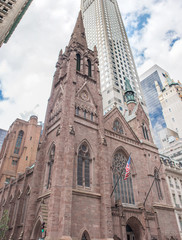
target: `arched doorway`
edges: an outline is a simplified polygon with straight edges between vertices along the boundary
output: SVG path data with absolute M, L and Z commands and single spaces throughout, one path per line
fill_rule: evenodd
M 145 239 L 145 234 L 144 229 L 140 221 L 135 217 L 130 217 L 127 222 L 126 225 L 126 230 L 127 240 L 138 240 Z
M 127 223 L 126 228 L 127 240 L 135 240 L 135 237 L 133 231 L 129 225 Z

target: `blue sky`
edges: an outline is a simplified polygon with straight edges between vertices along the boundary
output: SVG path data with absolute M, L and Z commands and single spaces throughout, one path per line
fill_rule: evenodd
M 38 115 L 39 121 L 44 121 L 45 114 L 47 103 L 49 97 L 55 66 L 60 49 L 64 50 L 69 41 L 80 7 L 80 0 L 34 0 L 13 34 L 9 41 L 0 48 L 0 77 L 1 81 L 0 88 L 0 94 L 1 98 L 0 105 L 0 128 L 8 129 L 9 127 L 16 118 L 21 118 L 28 120 L 30 115 L 34 114 Z M 181 26 L 182 18 L 182 0 L 171 0 L 162 0 L 158 1 L 154 0 L 118 0 L 118 4 L 120 8 L 124 23 L 129 36 L 129 40 L 132 50 L 139 75 L 155 64 L 157 64 L 168 71 L 171 77 L 175 80 L 181 79 L 181 74 L 182 38 L 182 30 Z

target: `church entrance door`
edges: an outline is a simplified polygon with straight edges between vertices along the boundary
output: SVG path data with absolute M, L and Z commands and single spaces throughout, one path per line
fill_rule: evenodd
M 130 226 L 128 225 L 126 225 L 126 226 L 127 240 L 136 240 L 133 232 Z

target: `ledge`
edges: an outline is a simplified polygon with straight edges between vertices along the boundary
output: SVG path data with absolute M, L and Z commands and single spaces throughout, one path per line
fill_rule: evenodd
M 168 205 L 156 203 L 154 203 L 153 206 L 154 208 L 161 209 L 167 209 L 173 211 L 174 211 L 174 207 L 172 205 Z
M 94 198 L 99 199 L 101 198 L 101 194 L 89 192 L 75 189 L 73 189 L 72 192 L 73 195 L 76 195 L 81 196 Z

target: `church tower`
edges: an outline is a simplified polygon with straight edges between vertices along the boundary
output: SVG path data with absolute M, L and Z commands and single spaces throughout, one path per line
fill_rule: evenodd
M 101 187 L 107 175 L 103 157 L 106 146 L 104 135 L 103 124 L 102 99 L 100 91 L 99 72 L 98 67 L 97 50 L 95 47 L 93 52 L 87 48 L 87 45 L 81 12 L 80 12 L 72 35 L 69 43 L 64 52 L 61 50 L 59 56 L 53 81 L 51 93 L 48 104 L 42 143 L 38 152 L 38 160 L 36 164 L 33 181 L 34 193 L 41 197 L 39 198 L 40 208 L 40 212 L 44 219 L 37 219 L 37 223 L 30 239 L 37 239 L 37 237 L 43 237 L 37 230 L 44 221 L 47 234 L 47 239 L 51 240 L 66 239 L 70 239 L 71 235 L 77 237 L 82 236 L 82 239 L 89 239 L 88 229 L 92 237 L 105 239 L 113 237 L 111 223 L 111 218 L 110 197 L 110 191 L 107 186 Z M 25 234 L 29 233 L 28 228 L 31 228 L 29 223 L 33 221 L 37 207 L 31 208 L 32 213 L 28 217 L 26 227 Z M 47 211 L 47 216 L 41 213 Z M 33 193 L 32 200 L 36 198 Z M 93 221 L 87 221 L 91 217 Z M 85 224 L 82 226 L 83 220 Z M 81 229 L 79 233 L 77 229 Z

